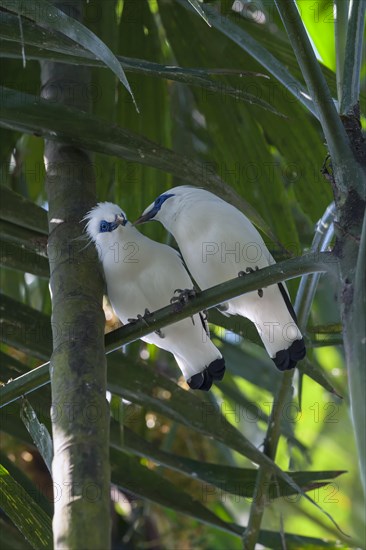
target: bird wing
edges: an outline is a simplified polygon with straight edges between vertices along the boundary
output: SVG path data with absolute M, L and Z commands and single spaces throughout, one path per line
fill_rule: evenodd
M 185 261 L 192 275 L 201 289 L 205 289 L 238 276 L 239 271 L 246 272 L 248 268 L 259 269 L 275 263 L 261 236 L 246 216 L 230 204 L 210 195 L 207 201 L 203 198 L 186 205 L 175 225 L 169 228 L 173 234 L 180 248 Z M 239 314 L 254 322 L 270 356 L 274 358 L 278 352 L 291 348 L 294 341 L 303 339 L 296 323 L 296 318 L 287 291 L 285 283 L 264 288 L 261 295 L 254 291 L 226 302 L 227 314 Z

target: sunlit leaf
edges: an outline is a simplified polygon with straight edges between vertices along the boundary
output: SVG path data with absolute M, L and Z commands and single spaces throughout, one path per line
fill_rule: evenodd
M 4 467 L 0 464 L 0 487 L 2 508 L 5 512 L 35 549 L 52 549 L 52 534 L 51 519 L 30 496 L 26 494 L 22 486 L 13 479 Z

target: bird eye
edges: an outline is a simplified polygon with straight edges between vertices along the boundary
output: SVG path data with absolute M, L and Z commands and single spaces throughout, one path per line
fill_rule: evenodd
M 109 230 L 109 223 L 107 221 L 103 220 L 102 220 L 100 224 L 100 232 L 108 232 Z

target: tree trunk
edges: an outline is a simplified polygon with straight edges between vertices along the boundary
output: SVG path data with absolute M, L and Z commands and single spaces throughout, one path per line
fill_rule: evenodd
M 48 250 L 51 274 L 53 347 L 50 369 L 51 378 L 54 455 L 52 468 L 55 491 L 55 508 L 53 526 L 55 548 L 94 549 L 108 549 L 110 545 L 110 516 L 109 423 L 108 404 L 106 400 L 106 363 L 104 351 L 104 317 L 102 306 L 103 282 L 93 246 L 83 250 L 85 242 L 73 240 L 82 233 L 83 226 L 79 221 L 96 201 L 95 179 L 89 153 L 70 145 L 46 140 L 45 148 L 46 184 L 49 207 L 49 235 Z M 42 97 L 88 111 L 89 72 L 86 68 L 50 62 L 41 62 Z M 77 1 L 72 5 L 55 2 L 56 6 L 75 18 L 80 18 L 81 2 Z

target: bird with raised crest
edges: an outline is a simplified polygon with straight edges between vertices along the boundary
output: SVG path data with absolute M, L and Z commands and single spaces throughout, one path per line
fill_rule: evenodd
M 208 191 L 188 186 L 178 186 L 163 193 L 146 209 L 135 225 L 152 220 L 159 220 L 175 239 L 187 267 L 199 287 L 203 290 L 258 269 L 274 264 L 274 260 L 258 231 L 246 216 L 234 206 Z M 282 371 L 294 368 L 299 360 L 304 358 L 306 351 L 303 337 L 297 325 L 297 320 L 285 283 L 281 282 L 243 295 L 225 302 L 222 309 L 227 314 L 240 315 L 249 319 L 254 323 L 268 353 L 278 368 Z
M 107 289 L 107 293 L 115 313 L 124 324 L 136 318 L 143 318 L 148 323 L 150 313 L 168 305 L 173 297 L 176 289 L 193 289 L 193 283 L 183 264 L 181 257 L 173 248 L 150 239 L 140 233 L 128 220 L 124 212 L 115 203 L 103 202 L 96 205 L 84 218 L 86 222 L 86 232 L 95 245 L 103 268 Z M 161 330 L 143 337 L 142 340 L 172 353 L 189 386 L 193 389 L 209 390 L 213 382 L 222 380 L 225 370 L 225 362 L 220 352 L 212 342 L 207 333 L 207 324 L 203 314 L 197 314 L 167 326 Z

